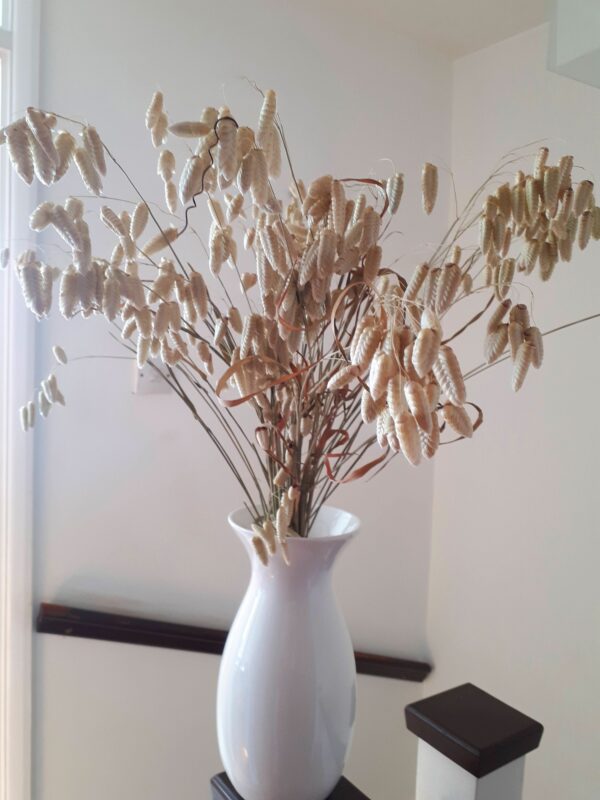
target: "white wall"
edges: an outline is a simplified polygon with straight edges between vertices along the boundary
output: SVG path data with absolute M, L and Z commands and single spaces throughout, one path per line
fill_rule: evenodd
M 541 749 L 527 759 L 525 800 L 587 800 L 598 795 L 600 768 L 597 751 L 600 698 L 597 687 L 600 658 L 600 585 L 598 581 L 600 504 L 597 455 L 600 445 L 600 428 L 594 402 L 600 385 L 597 321 L 551 336 L 542 370 L 529 376 L 522 392 L 513 397 L 509 384 L 510 368 L 504 363 L 471 381 L 470 396 L 485 409 L 485 424 L 472 441 L 443 449 L 436 461 L 429 619 L 429 637 L 436 669 L 425 688 L 428 693 L 470 680 L 546 724 Z M 492 169 L 499 156 L 518 146 L 546 137 L 554 158 L 571 151 L 597 182 L 600 178 L 600 92 L 545 71 L 546 29 L 542 27 L 461 59 L 454 66 L 453 167 L 462 198 Z M 542 330 L 600 311 L 600 254 L 597 243 L 558 270 L 549 285 L 535 284 L 535 318 Z M 465 365 L 481 362 L 480 339 L 472 341 Z M 518 289 L 513 296 L 528 303 L 528 292 Z
M 447 213 L 442 202 L 429 223 L 418 209 L 419 166 L 426 160 L 450 163 L 450 63 L 401 36 L 401 12 L 386 18 L 359 3 L 175 2 L 44 0 L 41 100 L 43 107 L 92 121 L 144 191 L 162 202 L 153 152 L 143 125 L 143 113 L 153 89 L 163 88 L 172 118 L 192 118 L 205 105 L 229 104 L 242 121 L 254 123 L 260 101 L 243 76 L 279 90 L 281 111 L 297 172 L 308 179 L 327 171 L 342 176 L 389 172 L 388 157 L 406 174 L 409 201 L 400 217 L 403 235 L 390 238 L 388 252 L 409 270 L 420 256 L 419 245 L 438 238 Z M 71 363 L 60 379 L 69 404 L 36 431 L 36 599 L 204 624 L 228 625 L 240 599 L 247 576 L 245 557 L 225 526 L 225 514 L 240 502 L 236 486 L 202 435 L 173 398 L 132 396 L 130 363 L 96 360 Z M 41 800 L 101 797 L 129 798 L 200 797 L 218 766 L 213 730 L 214 684 L 218 659 L 38 636 L 36 640 L 35 796 Z M 424 657 L 432 475 L 427 467 L 415 472 L 399 461 L 376 483 L 341 490 L 336 501 L 364 518 L 364 532 L 340 563 L 337 586 L 357 647 L 416 658 Z M 361 677 L 359 720 L 349 774 L 368 795 L 409 798 L 414 780 L 414 742 L 404 731 L 402 707 L 420 694 L 420 686 Z M 38 328 L 39 377 L 49 371 L 48 350 L 57 341 L 74 355 L 120 353 L 97 322 L 68 323 L 56 318 Z M 113 168 L 105 185 L 107 195 L 132 196 Z M 52 194 L 59 198 L 81 189 L 70 176 Z M 47 259 L 60 255 L 54 244 L 47 243 Z

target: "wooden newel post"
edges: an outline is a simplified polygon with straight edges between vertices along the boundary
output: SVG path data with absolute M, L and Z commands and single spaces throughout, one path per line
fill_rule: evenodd
M 418 750 L 416 800 L 520 800 L 522 795 L 525 755 L 539 746 L 543 732 L 542 725 L 471 684 L 465 684 L 407 706 L 405 712 L 407 728 L 419 738 Z

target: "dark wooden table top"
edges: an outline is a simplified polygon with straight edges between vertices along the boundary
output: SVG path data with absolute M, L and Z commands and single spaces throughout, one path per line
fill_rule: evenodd
M 223 772 L 213 777 L 211 781 L 212 794 L 213 800 L 244 800 L 233 787 L 225 773 Z M 361 792 L 345 778 L 342 778 L 327 800 L 370 800 Z M 282 797 L 285 797 L 285 788 L 282 789 Z

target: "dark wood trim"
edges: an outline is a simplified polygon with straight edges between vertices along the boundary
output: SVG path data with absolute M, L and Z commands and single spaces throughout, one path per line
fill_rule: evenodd
M 214 776 L 211 780 L 212 800 L 243 800 L 233 787 L 225 772 Z M 369 798 L 361 792 L 345 778 L 341 778 L 336 787 L 326 800 L 369 800 Z M 285 786 L 282 791 L 282 796 L 285 796 Z
M 101 640 L 215 654 L 222 654 L 228 631 L 154 620 L 124 615 L 76 608 L 46 603 L 41 603 L 36 622 L 36 632 L 73 636 Z M 422 682 L 431 671 L 431 666 L 427 663 L 360 652 L 355 652 L 358 673 L 401 680 Z
M 482 777 L 527 754 L 539 746 L 543 732 L 543 725 L 497 699 L 472 684 L 468 683 L 408 705 L 405 710 L 407 728 L 445 756 L 478 778 Z

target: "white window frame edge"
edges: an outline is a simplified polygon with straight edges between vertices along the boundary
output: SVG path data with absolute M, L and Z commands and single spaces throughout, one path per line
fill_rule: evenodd
M 18 408 L 30 398 L 34 383 L 35 338 L 34 319 L 25 308 L 14 269 L 10 266 L 0 278 L 4 285 L 0 298 L 0 638 L 0 800 L 31 800 L 32 678 L 33 601 L 32 557 L 33 511 L 33 438 L 22 433 L 18 424 Z M 22 115 L 26 106 L 38 102 L 39 86 L 40 0 L 3 0 L 11 17 L 10 86 L 4 86 L 3 98 L 8 119 Z M 2 248 L 11 244 L 11 251 L 25 248 L 23 242 L 31 236 L 27 223 L 32 203 L 32 191 L 6 169 L 8 197 L 3 198 L 6 211 L 2 224 Z M 2 31 L 0 47 L 7 44 L 6 32 Z

